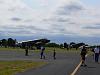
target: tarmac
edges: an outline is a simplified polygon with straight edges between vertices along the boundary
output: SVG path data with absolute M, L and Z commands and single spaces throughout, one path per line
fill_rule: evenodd
M 11 61 L 20 60 L 35 61 L 39 61 L 37 62 L 43 61 L 48 63 L 48 64 L 39 68 L 34 69 L 30 69 L 24 72 L 22 72 L 15 75 L 72 75 L 72 73 L 75 72 L 73 75 L 90 75 L 88 74 L 95 75 L 100 75 L 100 64 L 94 62 L 93 56 L 91 55 L 87 56 L 86 62 L 87 66 L 88 67 L 84 67 L 78 66 L 80 62 L 80 54 L 75 52 L 58 53 L 57 52 L 56 59 L 55 61 L 52 56 L 54 55 L 51 53 L 46 53 L 45 56 L 46 54 L 46 59 L 44 60 L 45 59 L 40 59 L 40 54 L 39 52 L 35 53 L 33 52 L 35 51 L 30 51 L 29 54 L 29 56 L 25 56 L 25 52 L 23 51 L 0 51 L 0 61 Z M 78 69 L 75 71 L 76 67 Z
M 100 63 L 97 63 L 94 61 L 94 59 L 93 55 L 89 55 L 86 59 L 86 61 L 87 67 L 82 67 L 81 65 L 78 71 L 77 71 L 76 75 L 100 75 Z M 99 61 L 100 62 L 100 58 Z

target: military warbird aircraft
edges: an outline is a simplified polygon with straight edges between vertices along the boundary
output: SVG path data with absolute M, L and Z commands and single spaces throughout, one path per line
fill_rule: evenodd
M 22 41 L 20 45 L 21 45 L 21 48 L 25 48 L 27 46 L 29 48 L 31 48 L 33 46 L 40 47 L 38 46 L 44 45 L 49 42 L 51 41 L 47 39 L 36 39 L 34 40 Z

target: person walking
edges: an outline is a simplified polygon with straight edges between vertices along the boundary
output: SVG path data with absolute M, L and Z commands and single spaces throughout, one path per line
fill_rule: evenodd
M 26 45 L 25 52 L 25 56 L 28 56 L 28 47 Z
M 85 62 L 87 51 L 84 45 L 83 48 L 81 50 L 81 58 L 82 62 L 81 66 L 85 66 L 83 67 L 87 66 Z
M 53 55 L 54 61 L 56 58 L 56 52 L 54 48 Z
M 97 48 L 96 46 L 94 50 L 95 56 L 95 62 L 98 63 L 100 50 L 98 45 Z
M 41 55 L 40 59 L 43 59 L 41 58 L 45 59 L 44 51 L 45 49 L 42 45 L 41 48 Z
M 93 53 L 92 55 L 93 57 L 93 61 L 95 57 L 94 48 L 91 48 L 91 52 Z

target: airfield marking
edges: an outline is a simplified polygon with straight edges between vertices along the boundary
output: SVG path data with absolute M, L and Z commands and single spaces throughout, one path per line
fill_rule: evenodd
M 82 61 L 81 61 L 75 69 L 71 74 L 71 75 L 75 75 L 79 68 L 80 68 Z
M 70 75 L 75 75 L 78 70 L 80 67 L 82 63 L 82 61 L 80 61 L 80 62 L 76 68 L 75 69 Z M 88 55 L 87 53 L 86 58 Z

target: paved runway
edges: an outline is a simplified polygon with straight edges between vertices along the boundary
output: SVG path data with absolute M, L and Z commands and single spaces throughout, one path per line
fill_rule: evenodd
M 80 60 L 80 57 L 78 53 L 71 52 L 61 53 L 57 53 L 56 58 L 58 59 L 54 60 L 54 58 L 53 60 L 52 53 L 46 53 L 45 56 L 46 54 L 46 58 L 45 60 L 41 59 L 40 58 L 40 53 L 36 52 L 38 53 L 35 53 L 32 51 L 29 52 L 29 56 L 25 56 L 25 55 L 24 51 L 0 51 L 0 58 L 1 62 L 3 60 L 7 61 L 22 60 L 26 60 L 39 61 L 43 61 L 48 62 L 48 64 L 40 68 L 33 70 L 35 69 L 31 69 L 23 73 L 19 73 L 16 75 L 70 75 L 78 64 Z
M 100 64 L 94 62 L 93 56 L 91 55 L 89 55 L 86 60 L 87 67 L 80 67 L 77 73 L 75 74 L 78 75 L 100 75 Z M 100 60 L 99 61 L 100 63 Z
M 0 61 L 8 61 L 21 60 L 25 60 L 29 61 L 27 60 L 36 61 L 41 61 L 48 62 L 48 64 L 40 68 L 35 69 L 31 69 L 27 71 L 22 73 L 18 73 L 17 75 L 70 75 L 74 70 L 79 63 L 80 61 L 80 54 L 75 52 L 57 53 L 56 58 L 58 59 L 54 60 L 53 59 L 51 51 L 50 53 L 46 53 L 45 56 L 46 54 L 46 58 L 45 60 L 41 59 L 40 58 L 40 53 L 38 52 L 31 51 L 29 52 L 29 56 L 25 56 L 25 55 L 24 51 L 0 51 Z M 80 67 L 76 73 L 75 75 L 87 75 L 91 74 L 92 75 L 100 75 L 100 64 L 94 62 L 93 56 L 91 55 L 89 55 L 86 60 L 87 66 L 88 67 Z

